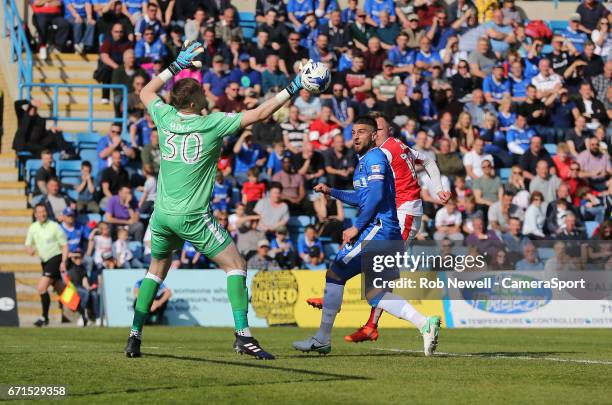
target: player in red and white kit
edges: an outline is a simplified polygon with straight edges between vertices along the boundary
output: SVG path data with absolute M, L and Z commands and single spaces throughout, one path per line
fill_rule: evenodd
M 377 131 L 375 137 L 376 144 L 385 154 L 390 164 L 395 179 L 396 207 L 403 240 L 413 240 L 420 228 L 423 211 L 421 197 L 421 190 L 415 165 L 422 165 L 430 177 L 439 199 L 444 205 L 452 194 L 442 188 L 440 172 L 435 161 L 412 149 L 396 138 L 391 137 L 391 128 L 385 116 L 376 112 L 368 114 L 377 121 Z M 372 308 L 368 322 L 352 334 L 344 337 L 346 341 L 356 343 L 369 340 L 374 341 L 378 339 L 378 321 L 382 313 L 381 308 Z M 322 307 L 322 298 L 308 299 L 309 304 L 316 307 Z

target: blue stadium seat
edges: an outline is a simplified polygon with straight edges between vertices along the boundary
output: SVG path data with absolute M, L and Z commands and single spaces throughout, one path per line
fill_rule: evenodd
M 597 221 L 586 221 L 585 224 L 585 228 L 587 237 L 590 238 L 593 236 L 599 224 Z
M 557 144 L 550 144 L 546 143 L 548 144 L 544 144 L 544 146 L 548 153 L 552 156 L 556 155 L 557 153 Z
M 547 21 L 547 23 L 551 30 L 555 33 L 557 33 L 563 31 L 567 28 L 569 24 L 567 20 L 549 20 L 551 21 Z
M 511 168 L 501 168 L 499 171 L 499 175 L 502 182 L 506 182 L 509 178 L 511 174 Z
M 77 133 L 76 136 L 77 143 L 77 147 L 79 150 L 86 149 L 96 149 L 100 139 L 100 135 L 96 133 Z
M 42 159 L 28 159 L 25 164 L 25 170 L 24 177 L 28 183 L 30 192 L 34 191 L 35 179 L 35 175 L 38 170 L 42 165 Z
M 65 188 L 66 186 L 67 185 L 72 186 L 77 185 L 81 183 L 81 177 L 76 175 L 63 175 L 65 176 L 61 176 L 61 183 Z
M 552 53 L 553 49 L 551 45 L 549 44 L 545 44 L 542 49 L 542 54 L 547 55 L 551 53 Z
M 236 187 L 232 189 L 232 194 L 231 198 L 232 200 L 232 204 L 235 206 L 238 202 L 242 202 L 242 197 L 241 190 L 238 188 Z
M 552 248 L 545 248 L 541 247 L 537 249 L 539 258 L 544 262 L 554 256 L 554 249 Z
M 95 222 L 99 223 L 102 221 L 102 217 L 100 214 L 90 213 L 88 214 L 83 214 L 78 216 L 77 218 L 77 222 L 81 224 L 86 225 L 91 221 L 95 221 Z
M 301 216 L 291 216 L 289 219 L 288 223 L 288 227 L 301 228 L 305 228 L 307 225 L 312 224 L 312 218 L 309 216 L 303 215 L 299 215 Z
M 62 160 L 58 162 L 57 172 L 58 171 L 59 178 L 63 178 L 65 176 L 80 176 L 81 160 Z
M 75 202 L 78 198 L 78 193 L 76 190 L 72 188 L 68 188 L 67 190 L 66 188 L 66 193 L 70 199 L 75 200 Z
M 335 243 L 327 243 L 329 244 L 324 244 L 323 247 L 325 258 L 332 260 L 335 257 L 339 250 L 339 244 Z
M 252 12 L 239 12 L 239 25 L 242 30 L 244 38 L 249 39 L 249 38 L 253 41 L 255 41 L 255 33 L 257 25 L 255 18 L 255 14 Z

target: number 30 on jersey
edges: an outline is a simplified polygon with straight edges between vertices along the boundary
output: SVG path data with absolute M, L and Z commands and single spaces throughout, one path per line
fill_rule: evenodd
M 202 151 L 202 142 L 201 135 L 197 133 L 192 133 L 185 135 L 180 135 L 172 133 L 166 130 L 164 130 L 166 137 L 164 144 L 169 149 L 169 153 L 162 153 L 161 155 L 162 159 L 169 161 L 175 161 L 178 159 L 187 164 L 195 164 L 200 160 Z

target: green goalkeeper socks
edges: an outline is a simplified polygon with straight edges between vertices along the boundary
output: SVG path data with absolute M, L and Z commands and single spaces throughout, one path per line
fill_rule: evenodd
M 147 277 L 143 280 L 139 289 L 131 331 L 141 333 L 143 326 L 146 321 L 150 308 L 159 288 L 159 282 L 151 277 L 152 275 L 147 274 Z
M 234 319 L 235 327 L 237 334 L 245 336 L 250 336 L 247 314 L 248 308 L 248 291 L 246 285 L 246 272 L 241 270 L 234 270 L 227 273 L 227 293 L 232 309 Z

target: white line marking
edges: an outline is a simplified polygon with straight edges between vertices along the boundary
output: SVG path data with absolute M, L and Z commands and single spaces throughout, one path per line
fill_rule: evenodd
M 436 352 L 436 354 L 452 357 L 469 357 L 499 359 L 508 359 L 527 360 L 536 361 L 541 360 L 546 361 L 570 363 L 589 364 L 612 365 L 612 361 L 579 359 L 568 359 L 552 357 L 541 357 L 519 356 L 497 355 L 492 354 L 491 356 L 465 353 Z M 423 353 L 423 350 L 398 349 L 388 348 L 373 348 L 374 350 L 395 352 L 416 353 Z
M 159 347 L 151 346 L 143 346 L 143 349 L 160 349 Z

